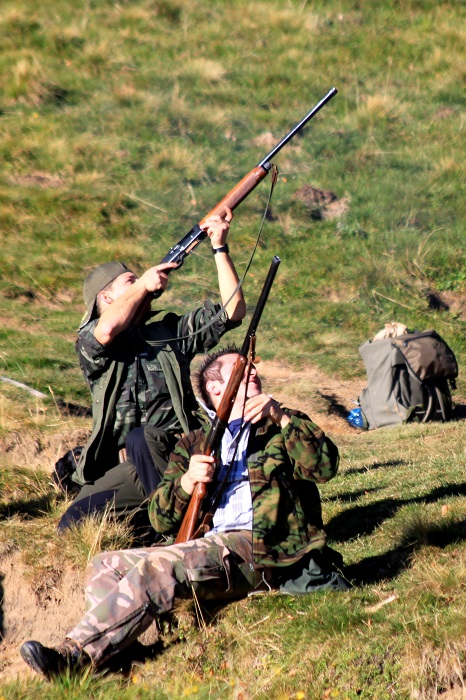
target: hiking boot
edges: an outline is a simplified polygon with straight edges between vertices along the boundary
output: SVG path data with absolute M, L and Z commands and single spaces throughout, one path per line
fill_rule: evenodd
M 43 646 L 40 642 L 31 640 L 24 643 L 20 649 L 20 653 L 24 661 L 35 671 L 42 674 L 48 678 L 58 675 L 67 671 L 74 672 L 78 671 L 91 662 L 90 658 L 77 643 L 70 639 L 66 639 L 62 645 L 50 648 Z

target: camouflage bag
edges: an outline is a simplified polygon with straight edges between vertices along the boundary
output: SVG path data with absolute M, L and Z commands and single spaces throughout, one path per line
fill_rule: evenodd
M 359 397 L 359 403 L 368 429 L 390 426 L 411 421 L 425 422 L 432 420 L 448 421 L 452 418 L 453 409 L 451 391 L 455 387 L 455 380 L 458 375 L 458 366 L 454 353 L 444 340 L 433 329 L 365 343 L 358 349 L 367 370 L 368 385 Z

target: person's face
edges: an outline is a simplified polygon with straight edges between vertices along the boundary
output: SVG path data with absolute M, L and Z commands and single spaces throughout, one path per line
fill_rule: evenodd
M 108 292 L 113 301 L 120 297 L 131 286 L 136 282 L 138 278 L 133 272 L 128 271 L 118 276 L 112 283 L 110 288 Z
M 261 381 L 258 374 L 255 366 L 251 365 L 250 372 L 246 367 L 237 395 L 235 402 L 235 406 L 241 406 L 247 398 L 258 395 L 262 393 Z M 222 398 L 233 370 L 233 367 L 239 356 L 236 352 L 219 357 L 219 362 L 221 363 L 220 372 L 223 382 L 217 382 L 219 393 L 217 397 L 219 404 Z

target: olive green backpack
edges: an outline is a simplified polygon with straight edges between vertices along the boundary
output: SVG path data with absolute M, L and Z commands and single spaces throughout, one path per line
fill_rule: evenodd
M 411 333 L 392 338 L 366 342 L 358 349 L 366 368 L 368 384 L 358 399 L 368 430 L 412 421 L 424 422 L 434 420 L 447 421 L 452 418 L 453 409 L 451 391 L 455 386 L 455 380 L 458 375 L 458 366 L 454 353 L 444 340 L 433 330 Z

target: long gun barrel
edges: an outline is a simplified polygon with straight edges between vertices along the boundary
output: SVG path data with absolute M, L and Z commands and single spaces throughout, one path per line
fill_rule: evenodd
M 337 89 L 333 86 L 328 92 L 310 111 L 246 176 L 242 178 L 228 194 L 165 255 L 160 263 L 176 262 L 180 268 L 184 260 L 207 235 L 203 229 L 207 219 L 214 215 L 224 216 L 227 207 L 233 210 L 245 199 L 266 176 L 272 167 L 271 160 L 322 108 L 327 102 L 337 94 Z
M 204 454 L 209 455 L 216 454 L 219 450 L 224 433 L 247 365 L 254 360 L 254 343 L 257 328 L 279 265 L 281 261 L 279 257 L 275 256 L 272 261 L 266 280 L 251 320 L 242 346 L 220 404 L 216 411 L 216 415 L 206 440 Z M 203 501 L 207 493 L 207 486 L 203 483 L 197 483 L 176 538 L 175 543 L 182 543 L 194 538 L 199 522 L 199 515 Z

